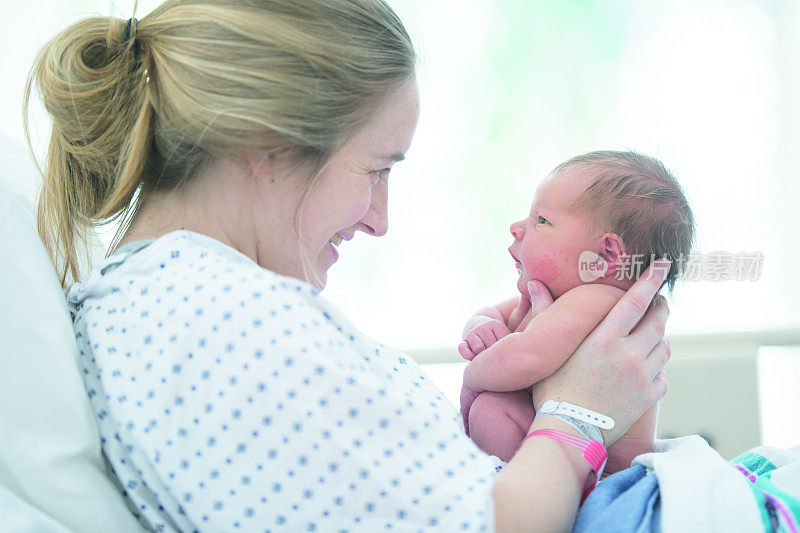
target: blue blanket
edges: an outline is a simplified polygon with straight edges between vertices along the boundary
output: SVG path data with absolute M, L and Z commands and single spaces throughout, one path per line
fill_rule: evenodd
M 647 474 L 645 466 L 637 465 L 612 475 L 602 481 L 585 501 L 579 512 L 573 531 L 577 533 L 612 532 L 623 532 L 646 533 L 660 531 L 660 498 L 658 481 L 655 474 Z
M 780 533 L 800 533 L 800 446 L 786 450 L 761 446 L 749 451 L 730 461 L 725 461 L 698 436 L 656 442 L 656 452 L 639 456 L 631 468 L 613 475 L 601 481 L 579 511 L 573 531 L 580 533 L 603 532 L 632 532 L 639 533 L 661 531 L 667 533 L 731 531 L 760 531 Z

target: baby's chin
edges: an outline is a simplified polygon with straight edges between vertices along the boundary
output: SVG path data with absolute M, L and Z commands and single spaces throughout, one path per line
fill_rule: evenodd
M 530 280 L 526 273 L 520 271 L 519 276 L 517 282 L 517 286 L 518 290 L 522 296 L 528 297 L 529 295 L 527 288 L 527 284 Z
M 561 278 L 554 278 L 556 279 L 545 278 L 544 276 L 531 278 L 527 273 L 520 271 L 518 280 L 517 281 L 517 288 L 520 294 L 525 297 L 529 297 L 529 293 L 527 287 L 528 282 L 533 281 L 537 281 L 544 285 L 551 295 L 554 300 L 569 290 L 581 283 L 572 284 L 564 282 L 568 281 Z

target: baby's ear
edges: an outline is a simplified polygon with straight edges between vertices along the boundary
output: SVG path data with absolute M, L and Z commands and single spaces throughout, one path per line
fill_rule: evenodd
M 607 233 L 598 238 L 597 247 L 600 255 L 606 263 L 607 267 L 603 277 L 609 277 L 613 276 L 619 271 L 626 267 L 625 261 L 626 253 L 624 242 L 617 234 L 611 233 Z

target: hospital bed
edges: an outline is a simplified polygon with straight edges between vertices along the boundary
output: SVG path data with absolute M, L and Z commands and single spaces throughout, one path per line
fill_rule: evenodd
M 32 196 L 33 170 L 23 147 L 7 138 L 0 138 L 0 293 L 3 297 L 0 309 L 0 525 L 1 531 L 28 531 L 133 532 L 142 530 L 129 511 L 102 457 L 99 437 L 76 362 L 77 350 L 63 294 L 35 229 Z M 768 332 L 726 336 L 672 337 L 673 357 L 669 367 L 670 392 L 662 407 L 659 431 L 664 436 L 698 433 L 708 438 L 725 457 L 758 444 L 760 424 L 757 373 L 757 356 L 760 346 L 800 344 L 797 332 Z M 409 354 L 423 364 L 456 404 L 461 367 L 455 349 L 445 350 L 413 351 Z

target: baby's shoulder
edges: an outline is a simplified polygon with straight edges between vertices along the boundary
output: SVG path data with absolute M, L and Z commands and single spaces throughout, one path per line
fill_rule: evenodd
M 564 303 L 568 302 L 577 304 L 588 303 L 608 302 L 615 303 L 625 294 L 624 290 L 611 285 L 599 283 L 592 283 L 590 284 L 581 284 L 571 289 L 561 296 L 558 300 Z

